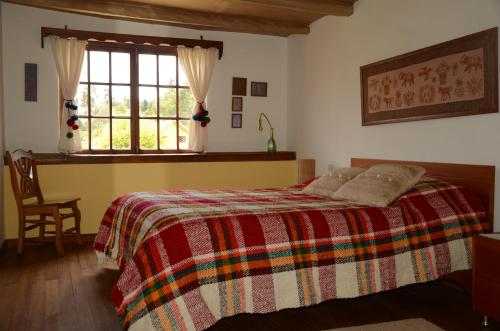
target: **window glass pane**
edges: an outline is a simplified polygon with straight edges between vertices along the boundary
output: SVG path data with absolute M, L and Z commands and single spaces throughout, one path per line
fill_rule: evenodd
M 184 71 L 182 67 L 179 62 L 179 86 L 189 86 L 189 84 L 186 76 Z
M 109 119 L 99 119 L 93 118 L 91 121 L 91 145 L 92 149 L 110 149 L 110 124 Z
M 139 54 L 139 84 L 148 84 L 157 85 L 157 70 L 156 55 L 148 54 Z
M 141 119 L 139 124 L 140 128 L 140 149 L 157 149 L 157 121 L 148 119 Z
M 188 134 L 189 130 L 190 120 L 180 120 L 179 123 L 179 149 L 188 149 Z
M 122 149 L 122 150 L 131 148 L 130 120 L 126 119 L 112 119 L 112 129 L 113 133 L 112 138 L 113 149 Z
M 191 117 L 192 112 L 193 114 L 194 107 L 196 103 L 196 99 L 194 98 L 192 93 L 190 89 L 179 89 L 179 116 L 182 117 Z
M 159 55 L 159 85 L 176 85 L 176 56 L 171 56 Z
M 172 150 L 177 149 L 176 136 L 177 138 L 177 128 L 175 120 L 160 120 L 160 148 L 166 150 Z
M 112 112 L 113 116 L 130 116 L 130 87 L 126 86 L 112 86 Z
M 153 117 L 157 116 L 157 87 L 139 87 L 139 109 L 141 117 L 149 117 L 153 116 Z
M 77 113 L 80 115 L 88 115 L 88 85 L 86 84 L 80 84 L 78 87 L 74 102 L 78 107 Z
M 81 140 L 81 145 L 83 150 L 88 150 L 89 148 L 89 142 L 88 123 L 88 119 L 84 118 L 80 118 L 78 121 L 79 128 Z
M 165 117 L 176 117 L 176 89 L 174 88 L 161 88 L 159 89 L 160 97 L 160 103 L 160 116 Z
M 91 82 L 100 82 L 105 83 L 109 82 L 109 53 L 100 51 L 90 51 L 90 78 Z
M 90 94 L 91 100 L 91 112 L 93 116 L 109 116 L 109 87 L 101 85 L 91 85 L 91 90 Z
M 126 83 L 126 84 L 130 83 L 130 53 L 111 52 L 112 83 Z
M 80 81 L 83 82 L 87 82 L 88 80 L 88 51 L 85 51 L 84 59 L 80 76 Z

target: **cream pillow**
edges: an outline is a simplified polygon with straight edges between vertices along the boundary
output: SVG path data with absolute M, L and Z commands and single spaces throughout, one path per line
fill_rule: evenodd
M 386 207 L 411 188 L 417 183 L 425 173 L 425 169 L 419 166 L 392 164 L 379 164 L 371 167 L 366 171 L 341 187 L 330 196 L 333 198 L 346 200 L 360 204 L 373 206 Z
M 308 185 L 302 191 L 307 194 L 323 196 L 329 197 L 344 184 L 350 180 L 354 178 L 361 173 L 365 171 L 365 169 L 359 168 L 339 168 L 320 177 Z

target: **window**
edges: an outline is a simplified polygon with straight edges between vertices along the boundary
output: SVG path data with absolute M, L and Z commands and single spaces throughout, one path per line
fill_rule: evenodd
M 175 48 L 159 46 L 145 46 L 129 44 L 115 44 L 96 42 L 90 42 L 86 52 L 76 99 L 79 109 L 81 139 L 83 152 L 102 153 L 158 153 L 179 152 L 187 149 L 187 136 L 189 128 L 189 121 L 195 101 L 189 88 L 187 80 L 179 64 Z

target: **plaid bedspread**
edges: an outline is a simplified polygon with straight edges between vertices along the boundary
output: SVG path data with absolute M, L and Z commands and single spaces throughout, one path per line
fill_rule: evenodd
M 154 193 L 143 192 L 126 195 L 116 199 L 105 213 L 94 246 L 99 255 L 114 259 L 119 263 L 122 273 L 112 292 L 113 301 L 125 329 L 140 330 L 200 330 L 208 328 L 224 317 L 242 313 L 265 313 L 282 309 L 312 305 L 334 298 L 349 298 L 392 289 L 409 284 L 430 281 L 457 270 L 471 269 L 471 236 L 488 229 L 486 213 L 479 199 L 464 189 L 440 181 L 424 180 L 390 207 L 384 208 L 365 207 L 303 194 L 299 188 L 254 190 L 250 191 L 228 190 L 197 191 L 193 190 L 179 190 Z

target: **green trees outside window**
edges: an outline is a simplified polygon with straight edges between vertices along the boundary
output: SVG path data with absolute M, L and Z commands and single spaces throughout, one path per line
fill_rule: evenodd
M 75 102 L 78 104 L 79 124 L 83 150 L 92 151 L 126 152 L 175 151 L 187 149 L 187 139 L 189 127 L 189 121 L 195 102 L 189 87 L 178 83 L 187 84 L 174 52 L 170 49 L 166 53 L 156 50 L 151 54 L 143 55 L 143 53 L 124 50 L 103 50 L 101 46 L 94 49 L 91 43 L 86 53 L 84 65 Z M 139 63 L 136 68 L 131 68 L 130 63 Z M 133 77 L 135 71 L 137 79 Z M 138 61 L 133 57 L 139 57 Z M 136 133 L 132 133 L 135 127 Z

